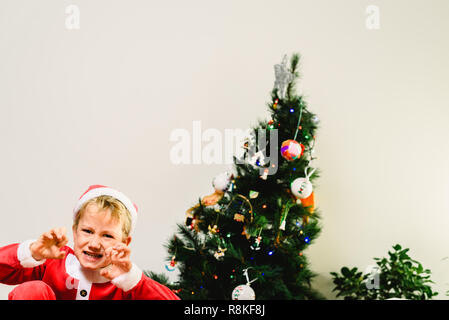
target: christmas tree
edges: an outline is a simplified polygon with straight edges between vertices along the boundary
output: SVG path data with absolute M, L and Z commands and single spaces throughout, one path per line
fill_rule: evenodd
M 260 121 L 251 131 L 243 145 L 244 154 L 239 157 L 234 156 L 233 172 L 222 173 L 213 179 L 214 193 L 199 200 L 197 204 L 187 211 L 185 223 L 178 224 L 178 230 L 166 245 L 168 252 L 167 271 L 179 270 L 179 279 L 174 283 L 168 285 L 183 299 L 217 299 L 221 300 L 240 299 L 318 299 L 323 297 L 310 286 L 315 274 L 310 270 L 305 251 L 314 241 L 320 233 L 319 216 L 314 201 L 313 181 L 318 177 L 318 172 L 312 165 L 318 118 L 309 110 L 302 96 L 295 94 L 296 81 L 299 77 L 299 54 L 293 54 L 289 62 L 286 56 L 280 64 L 275 65 L 275 81 L 268 107 L 271 117 L 268 121 Z M 157 281 L 166 282 L 167 277 L 151 274 Z

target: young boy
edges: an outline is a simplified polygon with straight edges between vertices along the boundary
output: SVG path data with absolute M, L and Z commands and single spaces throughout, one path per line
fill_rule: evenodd
M 18 244 L 13 244 L 0 248 L 0 283 L 13 285 L 20 284 L 7 296 L 11 300 L 51 300 L 55 299 L 82 300 L 113 299 L 117 300 L 134 299 L 147 299 L 180 300 L 177 296 L 168 288 L 147 277 L 130 259 L 130 250 L 128 246 L 131 240 L 131 234 L 135 226 L 137 215 L 137 207 L 122 193 L 107 186 L 93 185 L 78 200 L 73 213 L 74 222 L 72 227 L 74 242 L 73 250 L 65 245 L 68 241 L 64 228 L 55 228 L 41 235 L 38 240 L 31 240 Z

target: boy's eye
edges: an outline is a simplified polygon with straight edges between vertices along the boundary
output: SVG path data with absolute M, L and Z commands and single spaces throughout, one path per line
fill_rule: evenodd
M 104 237 L 111 238 L 115 238 L 113 236 L 108 234 L 104 234 Z
M 93 232 L 91 230 L 87 229 L 82 229 L 83 232 L 91 234 Z

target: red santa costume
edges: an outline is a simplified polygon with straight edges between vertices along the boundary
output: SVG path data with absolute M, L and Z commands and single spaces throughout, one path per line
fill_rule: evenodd
M 177 296 L 169 289 L 146 276 L 138 266 L 133 263 L 130 271 L 110 280 L 100 275 L 98 271 L 87 270 L 82 268 L 72 249 L 65 245 L 61 250 L 66 252 L 65 259 L 52 259 L 36 261 L 31 254 L 29 245 L 36 240 L 29 240 L 18 244 L 12 244 L 0 248 L 0 283 L 12 285 L 21 284 L 8 294 L 8 298 L 23 300 L 27 299 L 42 300 L 56 299 L 73 300 L 98 300 L 102 299 L 121 300 L 135 299 L 156 300 L 180 300 Z M 90 187 L 80 198 L 74 209 L 74 217 L 85 202 L 100 195 L 109 195 L 120 200 L 131 213 L 131 232 L 134 228 L 137 216 L 137 207 L 123 194 L 118 191 L 108 187 L 99 185 L 95 185 Z

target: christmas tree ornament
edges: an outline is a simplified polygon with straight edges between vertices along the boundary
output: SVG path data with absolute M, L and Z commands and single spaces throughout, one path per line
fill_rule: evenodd
M 216 191 L 215 192 L 207 196 L 203 197 L 203 200 L 202 198 L 201 203 L 205 206 L 213 206 L 217 205 L 219 201 L 223 198 L 224 193 Z
M 313 187 L 309 179 L 307 178 L 297 178 L 292 182 L 291 186 L 291 190 L 294 195 L 299 199 L 306 198 L 311 195 L 312 191 L 313 191 Z
M 243 270 L 243 274 L 244 274 L 247 280 L 247 284 L 238 285 L 233 291 L 231 296 L 232 300 L 255 300 L 255 293 L 253 289 L 251 288 L 250 284 L 255 281 L 257 280 L 257 278 L 250 281 L 248 275 L 248 271 L 251 267 L 248 268 Z
M 303 144 L 296 141 L 297 136 L 300 129 L 302 129 L 302 126 L 300 125 L 302 116 L 302 104 L 300 104 L 300 108 L 299 112 L 298 121 L 296 127 L 295 134 L 293 139 L 286 140 L 282 143 L 281 148 L 281 154 L 286 160 L 290 161 L 295 160 L 302 156 L 303 153 L 305 148 Z M 289 111 L 293 114 L 294 110 L 292 107 Z
M 295 179 L 291 184 L 291 191 L 296 197 L 300 199 L 304 199 L 310 196 L 313 190 L 313 188 L 312 184 L 309 179 L 316 169 L 315 168 L 309 173 L 307 172 L 309 167 L 308 166 L 305 170 L 305 177 Z
M 260 250 L 260 245 L 262 238 L 261 236 L 258 236 L 255 240 L 253 244 L 250 247 L 251 249 L 256 251 Z
M 275 102 L 273 104 L 273 109 L 276 110 L 277 110 L 278 106 L 278 104 L 279 100 L 277 99 L 275 99 Z
M 186 212 L 186 216 L 185 225 L 191 230 L 192 230 L 196 228 L 196 217 L 191 213 L 193 208 L 191 208 Z
M 247 212 L 248 212 L 250 216 L 249 218 L 245 216 L 245 219 L 250 221 L 247 222 L 253 222 L 254 217 L 252 204 L 251 203 L 248 198 L 240 194 L 235 194 L 231 199 L 223 211 L 230 215 L 231 213 L 236 219 L 241 219 L 241 217 L 239 216 L 235 217 L 235 214 L 241 215 L 242 213 Z
M 219 231 L 218 227 L 216 226 L 218 225 L 214 225 L 211 229 L 211 227 L 209 224 L 208 229 L 209 231 L 207 232 L 211 235 L 214 235 L 218 233 Z
M 232 295 L 232 300 L 255 300 L 255 293 L 253 289 L 248 285 L 239 285 L 233 290 Z
M 215 191 L 223 193 L 227 191 L 230 187 L 233 176 L 230 172 L 225 172 L 218 175 L 214 178 L 212 182 L 212 186 L 214 187 Z
M 202 204 L 206 206 L 215 206 L 222 199 L 224 195 L 231 187 L 231 185 L 233 189 L 233 174 L 225 172 L 218 175 L 213 179 L 212 184 L 215 190 L 214 193 L 204 197 L 201 201 Z
M 241 202 L 241 205 L 238 211 L 234 215 L 234 220 L 238 222 L 244 222 L 245 217 L 244 212 L 246 211 L 244 207 L 244 202 Z
M 257 168 L 265 165 L 265 156 L 263 152 L 264 151 L 257 151 L 248 161 L 248 163 L 255 168 Z
M 286 160 L 290 161 L 298 159 L 303 153 L 305 148 L 304 145 L 294 140 L 290 139 L 285 141 L 284 141 L 281 146 L 281 154 Z
M 224 248 L 221 248 L 219 245 L 218 248 L 216 252 L 214 253 L 214 257 L 218 260 L 223 260 L 224 254 L 225 256 L 225 251 L 228 249 Z
M 234 216 L 234 220 L 238 222 L 244 222 L 245 216 L 239 213 L 235 213 Z
M 270 169 L 266 168 L 263 173 L 262 176 L 259 177 L 263 180 L 267 180 L 268 175 L 269 171 L 269 170 Z
M 275 74 L 275 80 L 274 89 L 277 90 L 278 96 L 282 99 L 284 99 L 287 87 L 292 80 L 294 79 L 294 75 L 288 70 L 287 65 L 287 56 L 285 55 L 282 60 L 281 64 L 277 64 L 274 66 Z
M 172 272 L 176 269 L 175 264 L 176 266 L 176 260 L 175 262 L 176 256 L 173 256 L 170 262 L 165 265 L 165 269 L 170 272 Z
M 259 193 L 260 192 L 250 190 L 249 193 L 249 195 L 250 199 L 254 199 L 258 197 Z
M 260 250 L 260 244 L 262 239 L 261 234 L 262 229 L 261 227 L 258 235 L 258 236 L 255 240 L 253 244 L 249 247 L 253 250 L 256 251 Z
M 245 236 L 247 240 L 249 240 L 251 236 L 248 232 L 247 234 L 246 227 L 247 226 L 243 226 L 243 230 L 241 234 L 242 235 L 244 235 Z
M 289 202 L 287 204 L 283 206 L 281 217 L 281 221 L 279 229 L 285 231 L 286 221 L 288 213 L 290 209 L 293 204 Z
M 298 199 L 301 203 L 301 204 L 308 212 L 312 214 L 313 213 L 315 209 L 315 205 L 314 192 L 312 191 L 310 195 L 308 197 L 301 199 L 303 198 Z

